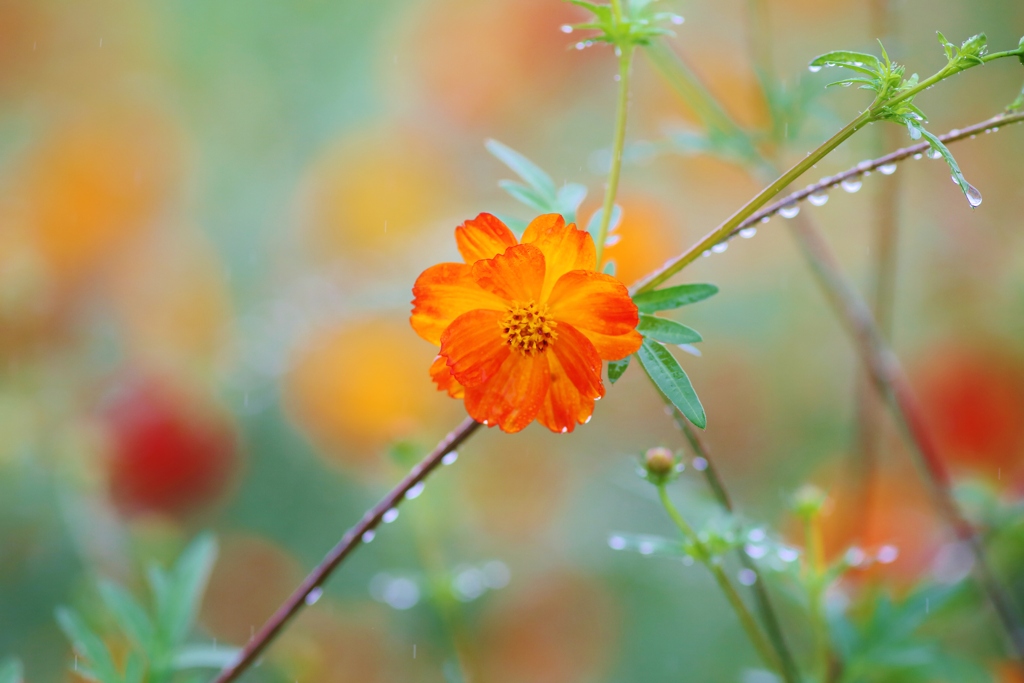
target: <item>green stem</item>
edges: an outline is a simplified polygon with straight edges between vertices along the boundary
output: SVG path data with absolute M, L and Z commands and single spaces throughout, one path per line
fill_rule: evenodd
M 813 629 L 814 651 L 822 673 L 821 680 L 828 681 L 831 655 L 827 626 L 825 619 L 823 605 L 823 584 L 824 562 L 820 523 L 817 513 L 805 519 L 805 570 L 807 574 L 805 580 L 809 595 L 809 610 L 814 628 Z
M 701 561 L 710 571 L 736 613 L 743 627 L 762 660 L 773 670 L 781 672 L 780 664 L 753 617 L 730 580 L 720 565 L 713 560 L 707 548 L 696 533 L 685 520 L 670 500 L 664 483 L 657 485 L 660 500 L 666 511 L 683 535 L 697 550 Z
M 628 44 L 617 48 L 619 55 L 619 87 L 615 127 L 611 161 L 600 223 L 595 245 L 597 268 L 601 268 L 604 247 L 614 207 L 621 171 L 621 165 L 625 141 L 629 94 L 629 80 L 634 49 L 632 45 Z

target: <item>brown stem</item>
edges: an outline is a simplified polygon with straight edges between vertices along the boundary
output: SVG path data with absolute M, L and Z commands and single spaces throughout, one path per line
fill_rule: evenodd
M 759 615 L 774 649 L 779 658 L 786 681 L 800 681 L 799 671 L 790 651 L 773 605 L 768 594 L 761 574 L 757 566 L 741 547 L 736 549 L 740 563 L 747 569 L 751 570 L 756 577 L 752 587 Z M 682 414 L 679 410 L 671 405 L 673 418 L 689 443 L 695 454 L 703 459 L 705 463 L 703 474 L 716 499 L 722 507 L 731 513 L 735 512 L 732 501 L 719 475 L 711 457 L 709 448 L 700 434 Z
M 800 246 L 833 307 L 848 330 L 877 389 L 906 433 L 926 474 L 926 479 L 936 505 L 959 540 L 967 544 L 974 555 L 976 575 L 994 607 L 1019 659 L 1024 661 L 1024 633 L 1016 607 L 990 567 L 976 532 L 963 515 L 953 496 L 950 477 L 933 436 L 927 427 L 920 407 L 900 363 L 878 331 L 868 307 L 842 275 L 838 262 L 823 238 L 807 221 L 798 217 L 790 223 Z
M 399 505 L 408 491 L 425 480 L 428 475 L 440 465 L 443 458 L 455 449 L 480 427 L 480 423 L 467 417 L 458 427 L 444 438 L 433 451 L 411 470 L 409 474 L 376 505 L 365 513 L 361 520 L 345 534 L 337 544 L 245 646 L 236 662 L 223 670 L 213 683 L 228 683 L 235 680 L 252 664 L 292 618 L 307 604 L 307 599 L 313 591 L 320 587 L 349 554 L 363 541 L 364 534 L 375 529 L 380 523 L 385 513 Z

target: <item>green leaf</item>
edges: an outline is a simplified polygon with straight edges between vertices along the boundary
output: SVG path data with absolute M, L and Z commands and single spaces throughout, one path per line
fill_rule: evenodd
M 586 231 L 596 238 L 599 231 L 604 212 L 603 207 L 596 210 L 587 223 Z M 608 228 L 609 235 L 616 230 L 620 224 L 623 213 L 621 207 L 616 204 L 613 208 Z
M 60 627 L 71 643 L 75 651 L 91 665 L 88 669 L 78 666 L 78 674 L 85 674 L 101 683 L 120 683 L 120 676 L 115 667 L 111 654 L 102 640 L 90 630 L 77 614 L 69 609 L 61 607 L 56 610 L 56 618 Z
M 146 670 L 144 658 L 137 652 L 133 651 L 128 654 L 125 664 L 125 670 L 123 679 L 124 683 L 142 683 Z
M 641 293 L 633 297 L 634 302 L 642 313 L 652 313 L 665 310 L 670 310 L 701 301 L 714 295 L 719 291 L 718 287 L 712 284 L 700 283 L 680 285 L 658 290 Z
M 546 200 L 549 205 L 554 203 L 556 196 L 556 187 L 551 177 L 538 166 L 520 153 L 494 139 L 490 139 L 485 142 L 486 149 L 514 172 L 531 188 L 540 196 Z
M 626 358 L 614 361 L 609 361 L 608 366 L 608 375 L 610 383 L 615 384 L 624 373 L 630 364 L 631 355 L 626 357 Z
M 23 683 L 23 669 L 20 661 L 12 658 L 0 663 L 0 683 Z
M 203 533 L 181 555 L 172 572 L 172 582 L 169 589 L 169 601 L 162 616 L 161 625 L 171 644 L 180 644 L 192 627 L 217 554 L 217 545 L 212 535 Z
M 706 427 L 706 414 L 688 377 L 672 354 L 661 344 L 645 338 L 637 354 L 642 366 L 647 374 L 661 391 L 682 413 L 692 423 L 702 429 Z
M 155 643 L 155 629 L 145 611 L 129 593 L 119 586 L 111 582 L 105 581 L 100 583 L 99 589 L 101 597 L 123 631 L 143 652 L 152 653 Z
M 577 212 L 580 205 L 587 195 L 587 190 L 586 186 L 576 183 L 568 183 L 558 190 L 556 200 L 558 208 L 558 212 L 562 214 L 567 223 L 575 223 L 577 219 Z
M 502 180 L 497 184 L 516 200 L 542 213 L 551 213 L 557 211 L 553 198 L 550 199 L 543 196 L 535 190 L 515 181 L 507 180 Z
M 666 344 L 690 344 L 702 341 L 702 337 L 696 330 L 675 321 L 647 314 L 640 314 L 637 330 L 644 336 Z
M 922 136 L 928 140 L 932 148 L 939 152 L 945 160 L 950 169 L 953 178 L 960 187 L 972 208 L 976 208 L 982 201 L 981 193 L 967 181 L 950 151 L 938 137 L 921 126 L 919 122 L 912 122 L 912 126 L 918 129 Z
M 174 669 L 179 670 L 199 668 L 222 669 L 234 663 L 238 658 L 241 652 L 240 648 L 208 646 L 189 646 L 180 649 L 174 659 Z
M 878 58 L 872 54 L 853 51 L 840 50 L 823 54 L 811 61 L 809 66 L 816 67 L 828 67 L 837 66 L 857 70 L 869 74 L 877 73 L 881 68 L 881 64 Z
M 614 260 L 608 260 L 604 265 L 602 272 L 615 278 L 616 272 L 616 264 Z

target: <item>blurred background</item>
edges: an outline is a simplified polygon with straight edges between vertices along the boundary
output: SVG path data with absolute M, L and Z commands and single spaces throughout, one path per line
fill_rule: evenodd
M 587 19 L 580 9 L 556 0 L 301 0 L 287 3 L 0 0 L 0 656 L 22 656 L 29 681 L 71 681 L 71 650 L 53 620 L 55 606 L 70 603 L 102 625 L 94 582 L 109 577 L 142 594 L 146 563 L 170 561 L 198 530 L 213 529 L 222 549 L 203 605 L 197 638 L 242 645 L 351 523 L 464 415 L 461 404 L 435 391 L 426 371 L 436 351 L 408 326 L 412 282 L 426 266 L 457 258 L 452 229 L 481 211 L 531 218 L 496 187 L 510 172 L 483 150 L 490 136 L 518 149 L 563 181 L 586 183 L 585 220 L 600 204 L 614 115 L 614 56 L 601 46 L 579 51 L 560 26 Z M 651 488 L 635 476 L 635 460 L 648 446 L 682 447 L 682 440 L 640 372 L 634 367 L 600 402 L 593 423 L 565 438 L 535 425 L 519 435 L 483 432 L 346 565 L 247 681 L 455 681 L 468 670 L 496 682 L 738 680 L 757 660 L 705 570 L 609 549 L 610 532 L 672 533 Z M 829 552 L 895 545 L 897 561 L 858 578 L 901 590 L 919 580 L 951 580 L 949 537 L 935 515 L 898 430 L 881 417 L 876 495 L 869 513 L 852 501 L 850 468 L 857 468 L 856 387 L 862 376 L 850 346 L 778 217 L 757 233 L 687 270 L 686 281 L 714 281 L 722 293 L 678 317 L 703 333 L 702 356 L 679 355 L 708 410 L 707 440 L 744 515 L 792 534 L 791 494 L 809 480 L 831 492 L 826 525 Z M 956 476 L 1007 502 L 1024 493 L 1024 241 L 1019 161 L 1024 155 L 1024 129 L 1011 129 L 956 144 L 953 151 L 985 203 L 972 212 L 941 162 L 906 161 L 892 178 L 875 174 L 856 195 L 835 191 L 827 206 L 803 208 L 820 224 L 851 276 L 868 292 L 879 192 L 898 178 L 899 249 L 893 335 Z M 1014 0 L 892 0 L 880 35 L 877 2 L 771 0 L 756 25 L 780 82 L 799 98 L 775 153 L 795 161 L 869 102 L 863 91 L 823 89 L 829 74 L 809 74 L 806 62 L 831 48 L 874 50 L 881 36 L 893 58 L 926 75 L 943 66 L 936 28 L 956 42 L 983 30 L 997 49 L 1013 48 L 1024 31 L 1024 5 Z M 762 183 L 749 168 L 674 145 L 673 134 L 701 131 L 698 116 L 638 53 L 621 192 L 622 240 L 608 251 L 627 284 L 693 242 L 754 195 Z M 686 17 L 671 45 L 740 124 L 761 131 L 773 126 L 750 56 L 747 2 L 669 1 L 664 6 Z M 920 96 L 936 133 L 997 114 L 1019 91 L 1024 72 L 1004 59 Z M 837 150 L 807 183 L 907 141 L 903 132 L 884 141 L 880 124 Z M 699 520 L 709 509 L 705 487 L 688 473 L 676 492 L 686 513 Z M 960 626 L 995 666 L 994 624 L 983 615 Z M 1014 590 L 1024 595 L 1022 563 L 1006 562 Z

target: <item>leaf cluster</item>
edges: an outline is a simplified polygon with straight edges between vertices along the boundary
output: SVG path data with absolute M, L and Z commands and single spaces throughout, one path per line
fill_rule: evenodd
M 78 675 L 102 683 L 165 683 L 185 672 L 197 669 L 221 668 L 234 660 L 238 652 L 236 648 L 189 645 L 185 642 L 192 631 L 217 552 L 216 543 L 212 536 L 203 535 L 192 543 L 169 571 L 153 564 L 149 569 L 147 577 L 153 600 L 153 608 L 148 610 L 120 585 L 104 581 L 99 584 L 99 593 L 123 637 L 132 647 L 122 667 L 118 667 L 105 640 L 95 633 L 80 615 L 69 608 L 61 607 L 56 612 L 56 620 L 76 651 L 75 671 Z
M 569 0 L 574 4 L 588 10 L 593 16 L 591 21 L 573 25 L 574 29 L 596 31 L 588 39 L 588 43 L 609 43 L 623 49 L 650 44 L 652 40 L 660 36 L 673 36 L 674 32 L 664 26 L 669 23 L 678 24 L 683 19 L 674 13 L 657 11 L 658 0 L 630 0 L 627 4 L 624 12 L 619 12 L 611 5 L 595 3 L 588 0 Z
M 516 200 L 540 213 L 560 213 L 568 224 L 576 222 L 578 208 L 587 195 L 587 189 L 583 184 L 569 183 L 557 188 L 551 176 L 524 155 L 496 140 L 490 139 L 485 142 L 486 149 L 520 178 L 521 182 L 512 180 L 501 180 L 498 185 Z M 512 219 L 502 219 L 520 234 L 527 225 L 524 221 Z

